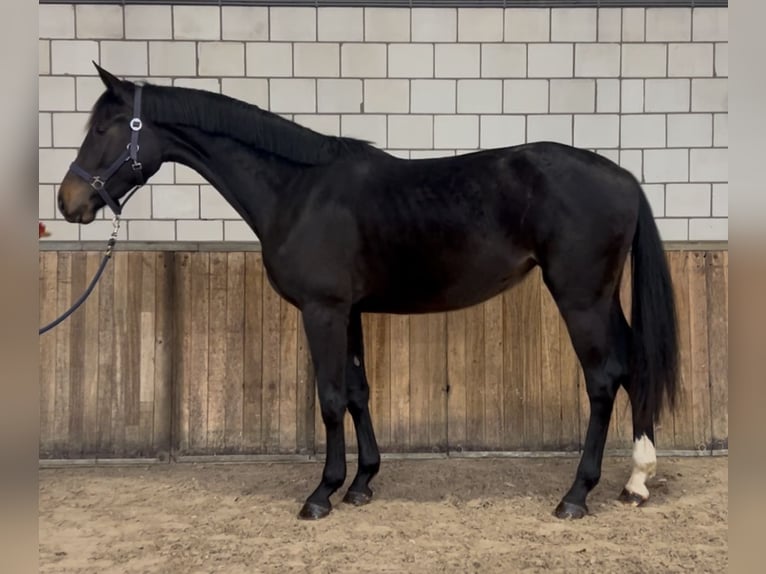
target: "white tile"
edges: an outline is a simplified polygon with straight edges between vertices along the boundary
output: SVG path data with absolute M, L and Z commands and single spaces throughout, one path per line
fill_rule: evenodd
M 661 77 L 666 75 L 666 45 L 657 43 L 655 44 L 622 44 L 622 75 L 625 77 Z
M 457 81 L 457 109 L 458 113 L 502 113 L 503 85 L 502 80 L 495 80 L 483 79 L 477 80 L 463 79 Z
M 224 221 L 224 241 L 258 243 L 258 238 L 253 229 L 248 226 L 244 221 Z
M 620 112 L 620 80 L 616 79 L 598 79 L 596 82 L 596 111 L 600 113 L 616 113 Z
M 94 105 L 97 100 L 105 90 L 104 84 L 99 77 L 76 77 L 76 109 L 79 111 L 91 111 Z
M 411 92 L 411 113 L 456 113 L 456 80 L 446 79 L 417 79 L 412 81 L 410 86 Z
M 691 79 L 691 111 L 728 112 L 728 78 L 712 79 Z
M 448 8 L 413 8 L 411 11 L 412 42 L 457 42 L 457 10 Z
M 503 12 L 502 8 L 461 8 L 458 8 L 458 42 L 494 42 L 503 40 Z
M 226 95 L 260 107 L 266 109 L 269 107 L 269 99 L 268 80 L 264 79 L 238 78 L 222 78 L 221 93 Z
M 56 190 L 55 186 L 49 185 L 38 185 L 38 215 L 39 219 L 53 219 L 57 210 L 56 205 Z
M 681 149 L 654 150 L 648 149 L 644 151 L 644 175 L 646 183 L 687 182 L 689 175 L 689 150 Z
M 645 112 L 676 112 L 689 111 L 689 79 L 647 79 L 645 82 Z
M 574 115 L 574 146 L 584 148 L 614 148 L 619 147 L 619 135 L 620 117 L 617 115 L 605 114 Z
M 267 41 L 269 37 L 269 16 L 267 7 L 257 6 L 223 6 L 221 15 L 222 21 L 222 39 L 230 41 Z
M 528 75 L 530 78 L 535 77 L 553 78 L 558 77 L 572 77 L 573 73 L 573 46 L 570 44 L 528 44 Z
M 709 216 L 711 211 L 711 186 L 708 184 L 687 184 L 668 184 L 666 187 L 666 215 L 670 217 L 692 217 Z
M 50 74 L 50 40 L 38 40 L 38 75 L 46 75 Z
M 656 220 L 659 233 L 662 241 L 686 241 L 688 238 L 688 219 L 682 218 L 664 218 Z
M 176 223 L 176 241 L 223 241 L 223 221 L 185 221 L 181 220 Z
M 364 38 L 364 10 L 360 7 L 320 7 L 317 12 L 318 41 L 361 42 Z
M 151 219 L 152 195 L 151 187 L 144 187 L 134 194 L 124 206 L 121 216 L 123 220 L 138 219 Z M 110 212 L 104 212 L 107 217 L 111 217 Z M 104 238 L 106 235 L 102 235 Z
M 412 150 L 387 149 L 386 152 L 393 157 L 403 159 L 409 159 L 411 156 Z
M 728 43 L 719 43 L 715 45 L 715 76 L 720 77 L 728 77 Z
M 526 139 L 526 122 L 524 116 L 500 115 L 482 115 L 480 118 L 480 147 L 484 149 L 509 147 L 525 143 Z
M 67 172 L 71 163 L 76 158 L 76 149 L 58 148 L 41 148 L 39 151 L 39 177 L 38 182 L 42 184 L 60 184 Z
M 153 176 L 149 179 L 147 183 L 153 184 L 171 184 L 175 182 L 175 166 L 173 162 L 164 162 Z
M 293 71 L 293 63 L 292 44 L 281 42 L 255 42 L 246 44 L 246 70 L 248 76 L 267 77 L 288 77 L 292 75 Z
M 705 218 L 703 219 L 690 219 L 689 224 L 689 240 L 694 241 L 728 241 L 729 236 L 728 231 L 728 218 Z
M 40 239 L 40 241 L 77 241 L 80 239 L 79 235 L 80 229 L 85 226 L 75 225 L 64 220 L 44 220 L 43 222 L 51 235 L 50 237 Z
M 321 77 L 337 77 L 340 73 L 340 49 L 338 44 L 332 43 L 296 43 L 294 46 L 294 76 Z
M 435 47 L 435 76 L 456 78 L 467 77 L 479 77 L 480 73 L 480 48 L 479 44 L 437 44 Z
M 86 130 L 90 113 L 54 113 L 52 118 L 53 132 L 53 146 L 60 148 L 79 148 L 82 144 L 84 139 L 87 134 Z
M 634 113 L 643 112 L 644 108 L 644 80 L 629 79 L 627 80 L 621 80 L 621 111 L 624 113 Z
M 75 14 L 74 5 L 57 5 L 41 4 L 37 7 L 38 13 L 38 36 L 42 39 L 70 39 L 75 37 Z
M 601 156 L 608 159 L 618 165 L 619 160 L 620 150 L 616 149 L 596 149 L 594 152 Z
M 270 39 L 273 41 L 316 41 L 316 8 L 310 7 L 272 7 L 269 8 L 270 12 Z
M 661 41 L 689 41 L 691 38 L 691 9 L 682 7 L 676 8 L 663 7 L 659 8 L 647 8 L 646 13 L 646 42 Z
M 520 44 L 483 43 L 481 47 L 481 76 L 487 78 L 501 78 L 526 77 L 526 63 L 527 57 L 525 44 Z
M 728 148 L 700 148 L 690 150 L 690 181 L 697 182 L 728 182 Z
M 209 185 L 200 186 L 200 218 L 203 220 L 241 220 L 241 216 L 223 197 L 215 188 Z M 198 223 L 188 221 L 184 223 Z
M 52 134 L 52 114 L 39 112 L 38 115 L 38 147 L 52 147 L 53 143 Z
M 212 91 L 210 92 L 220 93 L 220 78 L 209 78 L 191 77 L 189 78 L 174 78 L 172 86 L 201 90 Z
M 111 221 L 96 220 L 86 225 L 80 225 L 80 241 L 102 241 L 111 234 L 113 227 Z M 117 238 L 122 241 L 128 241 L 127 227 L 122 225 L 118 231 Z
M 239 42 L 199 42 L 198 47 L 199 76 L 243 76 L 245 73 L 245 47 L 243 43 Z
M 42 76 L 38 78 L 38 108 L 42 111 L 70 111 L 75 109 L 75 79 L 72 77 L 60 77 Z
M 274 78 L 269 80 L 269 84 L 270 92 L 269 96 L 270 108 L 272 112 L 281 113 L 307 113 L 316 111 L 316 80 L 312 79 Z
M 176 163 L 174 165 L 175 177 L 174 182 L 178 184 L 206 184 L 208 183 L 202 175 L 184 164 Z
M 535 115 L 527 117 L 527 142 L 550 141 L 572 145 L 572 115 Z
M 51 70 L 53 74 L 80 75 L 96 75 L 97 72 L 92 62 L 99 62 L 99 45 L 97 41 L 81 40 L 53 40 L 51 43 Z
M 386 44 L 380 43 L 344 43 L 341 47 L 341 75 L 347 77 L 372 78 L 387 76 L 387 48 Z
M 643 155 L 642 150 L 637 150 L 621 149 L 619 155 L 618 164 L 632 173 L 635 178 L 639 181 L 643 181 Z M 664 186 L 656 186 L 662 188 Z
M 668 77 L 688 77 L 713 76 L 713 44 L 674 43 L 669 45 L 668 50 Z
M 544 8 L 509 8 L 505 10 L 504 16 L 505 34 L 504 39 L 508 42 L 546 42 L 550 40 L 550 9 Z
M 405 77 L 416 78 L 433 77 L 434 73 L 434 62 L 433 47 L 429 44 L 390 44 L 388 51 L 388 74 L 390 78 Z
M 336 114 L 295 114 L 293 120 L 298 124 L 323 134 L 327 135 L 336 136 L 340 136 L 340 115 Z
M 504 80 L 504 112 L 509 113 L 547 113 L 549 104 L 549 84 L 548 80 L 535 80 L 524 79 L 520 80 Z
M 317 111 L 320 113 L 361 113 L 363 110 L 362 106 L 363 96 L 363 83 L 361 79 L 317 79 Z
M 388 116 L 388 147 L 392 149 L 429 149 L 433 147 L 433 116 L 429 115 L 419 115 L 410 114 L 406 115 L 392 115 Z
M 124 7 L 125 35 L 127 39 L 168 40 L 173 38 L 172 9 L 170 5 L 149 6 L 143 5 L 128 5 Z
M 653 214 L 656 217 L 664 217 L 665 197 L 665 186 L 661 184 L 644 184 L 642 187 L 649 203 Z
M 712 215 L 715 217 L 728 217 L 729 213 L 729 203 L 728 184 L 713 184 L 712 205 Z
M 409 155 L 411 159 L 428 159 L 448 157 L 454 157 L 455 155 L 454 150 L 445 150 L 439 149 L 437 150 L 414 150 L 410 151 Z
M 410 39 L 410 17 L 409 10 L 405 8 L 381 8 L 365 7 L 365 40 L 374 42 L 378 41 L 389 42 L 408 42 Z
M 596 89 L 595 80 L 580 79 L 574 80 L 568 80 L 552 79 L 550 82 L 550 111 L 553 113 L 587 113 L 595 111 Z
M 728 147 L 728 116 L 727 112 L 722 114 L 715 114 L 714 119 L 714 147 Z
M 95 39 L 107 38 L 112 39 L 119 39 L 123 37 L 123 7 L 118 5 L 94 5 L 83 4 L 75 6 L 76 22 L 76 34 L 78 38 Z
M 665 147 L 666 131 L 666 127 L 665 116 L 660 114 L 642 114 L 638 115 L 623 115 L 620 124 L 621 135 L 620 146 L 627 148 L 658 148 Z
M 668 114 L 667 119 L 667 143 L 668 147 L 710 147 L 713 141 L 712 136 L 712 118 L 710 114 L 688 114 Z
M 196 49 L 194 42 L 177 41 L 152 41 L 149 45 L 149 72 L 151 75 L 166 76 L 187 76 L 196 75 L 197 72 Z
M 581 8 L 553 8 L 551 11 L 551 41 L 556 42 L 595 42 L 597 39 L 597 10 L 594 8 Z
M 575 76 L 596 78 L 601 77 L 616 77 L 620 75 L 620 44 L 577 44 L 575 47 Z
M 219 40 L 221 27 L 220 18 L 220 7 L 216 6 L 183 6 L 175 5 L 173 8 L 173 31 L 175 39 L 184 40 Z
M 645 38 L 645 8 L 623 8 L 622 13 L 622 38 L 623 42 L 643 42 Z
M 452 115 L 441 115 L 434 117 L 434 148 L 439 149 L 454 149 L 458 148 L 467 149 L 474 149 L 479 147 L 479 116 L 471 115 L 458 116 Z
M 199 187 L 195 185 L 155 185 L 152 189 L 152 213 L 154 219 L 198 219 L 200 215 L 199 200 Z
M 693 18 L 693 41 L 728 41 L 728 32 L 729 28 L 728 17 L 728 8 L 701 8 L 699 7 L 694 9 Z
M 176 239 L 175 234 L 175 221 L 136 220 L 127 222 L 128 241 L 173 241 Z
M 129 76 L 138 76 L 145 77 L 148 73 L 148 51 L 146 42 L 140 41 L 101 41 L 101 65 L 112 73 L 120 77 Z
M 365 113 L 408 113 L 410 104 L 410 85 L 409 80 L 397 79 L 366 79 L 364 82 L 364 109 Z
M 598 12 L 598 42 L 620 42 L 622 31 L 622 10 L 619 8 L 600 8 Z
M 376 146 L 384 149 L 387 145 L 387 119 L 385 115 L 362 114 L 355 114 L 353 115 L 344 115 L 341 119 L 341 135 L 345 137 L 351 137 L 372 142 Z

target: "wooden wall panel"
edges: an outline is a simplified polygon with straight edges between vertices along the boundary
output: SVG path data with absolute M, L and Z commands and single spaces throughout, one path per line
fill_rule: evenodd
M 73 316 L 40 339 L 41 457 L 154 456 L 171 450 L 178 456 L 214 454 L 283 454 L 324 452 L 325 439 L 315 388 L 310 354 L 299 312 L 276 294 L 267 279 L 259 252 L 118 252 L 88 302 Z M 371 412 L 382 452 L 513 451 L 572 451 L 580 449 L 588 423 L 589 409 L 584 379 L 562 318 L 536 269 L 515 289 L 475 307 L 449 313 L 417 316 L 365 315 L 363 321 Z M 682 358 L 681 379 L 682 396 L 677 413 L 664 419 L 656 434 L 659 449 L 703 450 L 728 447 L 728 254 L 724 251 L 676 251 L 668 253 L 679 313 Z M 101 253 L 63 252 L 40 253 L 40 318 L 43 324 L 65 310 L 84 288 L 98 266 Z M 630 407 L 625 391 L 619 391 L 610 427 L 607 449 L 629 449 L 633 440 Z M 621 297 L 625 314 L 630 315 L 630 266 L 626 267 Z M 351 416 L 346 416 L 347 451 L 356 451 L 356 439 Z

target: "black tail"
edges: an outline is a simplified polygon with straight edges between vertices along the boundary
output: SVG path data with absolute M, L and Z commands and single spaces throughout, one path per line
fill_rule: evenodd
M 633 332 L 633 380 L 631 384 L 631 400 L 637 402 L 634 411 L 647 423 L 657 421 L 664 407 L 674 408 L 678 389 L 678 344 L 677 317 L 673 289 L 669 270 L 661 239 L 650 206 L 644 193 L 640 191 L 640 202 L 637 226 L 632 245 L 632 302 L 631 325 Z

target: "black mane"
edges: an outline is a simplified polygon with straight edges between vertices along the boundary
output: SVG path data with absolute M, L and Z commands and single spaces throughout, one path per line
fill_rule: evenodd
M 323 165 L 341 156 L 374 153 L 384 153 L 369 142 L 354 138 L 333 136 L 322 134 L 259 107 L 225 95 L 192 88 L 161 86 L 145 83 L 142 110 L 143 116 L 158 124 L 193 127 L 208 133 L 224 135 L 256 150 L 266 152 L 299 164 L 310 165 Z M 114 96 L 107 92 L 97 102 L 90 120 L 91 124 L 99 118 L 115 112 L 114 108 L 119 104 Z

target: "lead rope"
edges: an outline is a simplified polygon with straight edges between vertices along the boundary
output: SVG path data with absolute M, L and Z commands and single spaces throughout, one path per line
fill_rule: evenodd
M 92 292 L 111 258 L 113 253 L 113 248 L 116 243 L 120 225 L 120 219 L 119 215 L 115 214 L 112 220 L 113 229 L 107 242 L 107 246 L 104 255 L 97 271 L 94 277 L 83 294 L 78 299 L 65 313 L 47 325 L 39 329 L 39 335 L 42 335 L 62 322 L 66 319 L 80 307 Z M 130 195 L 135 192 L 137 188 L 135 188 Z

